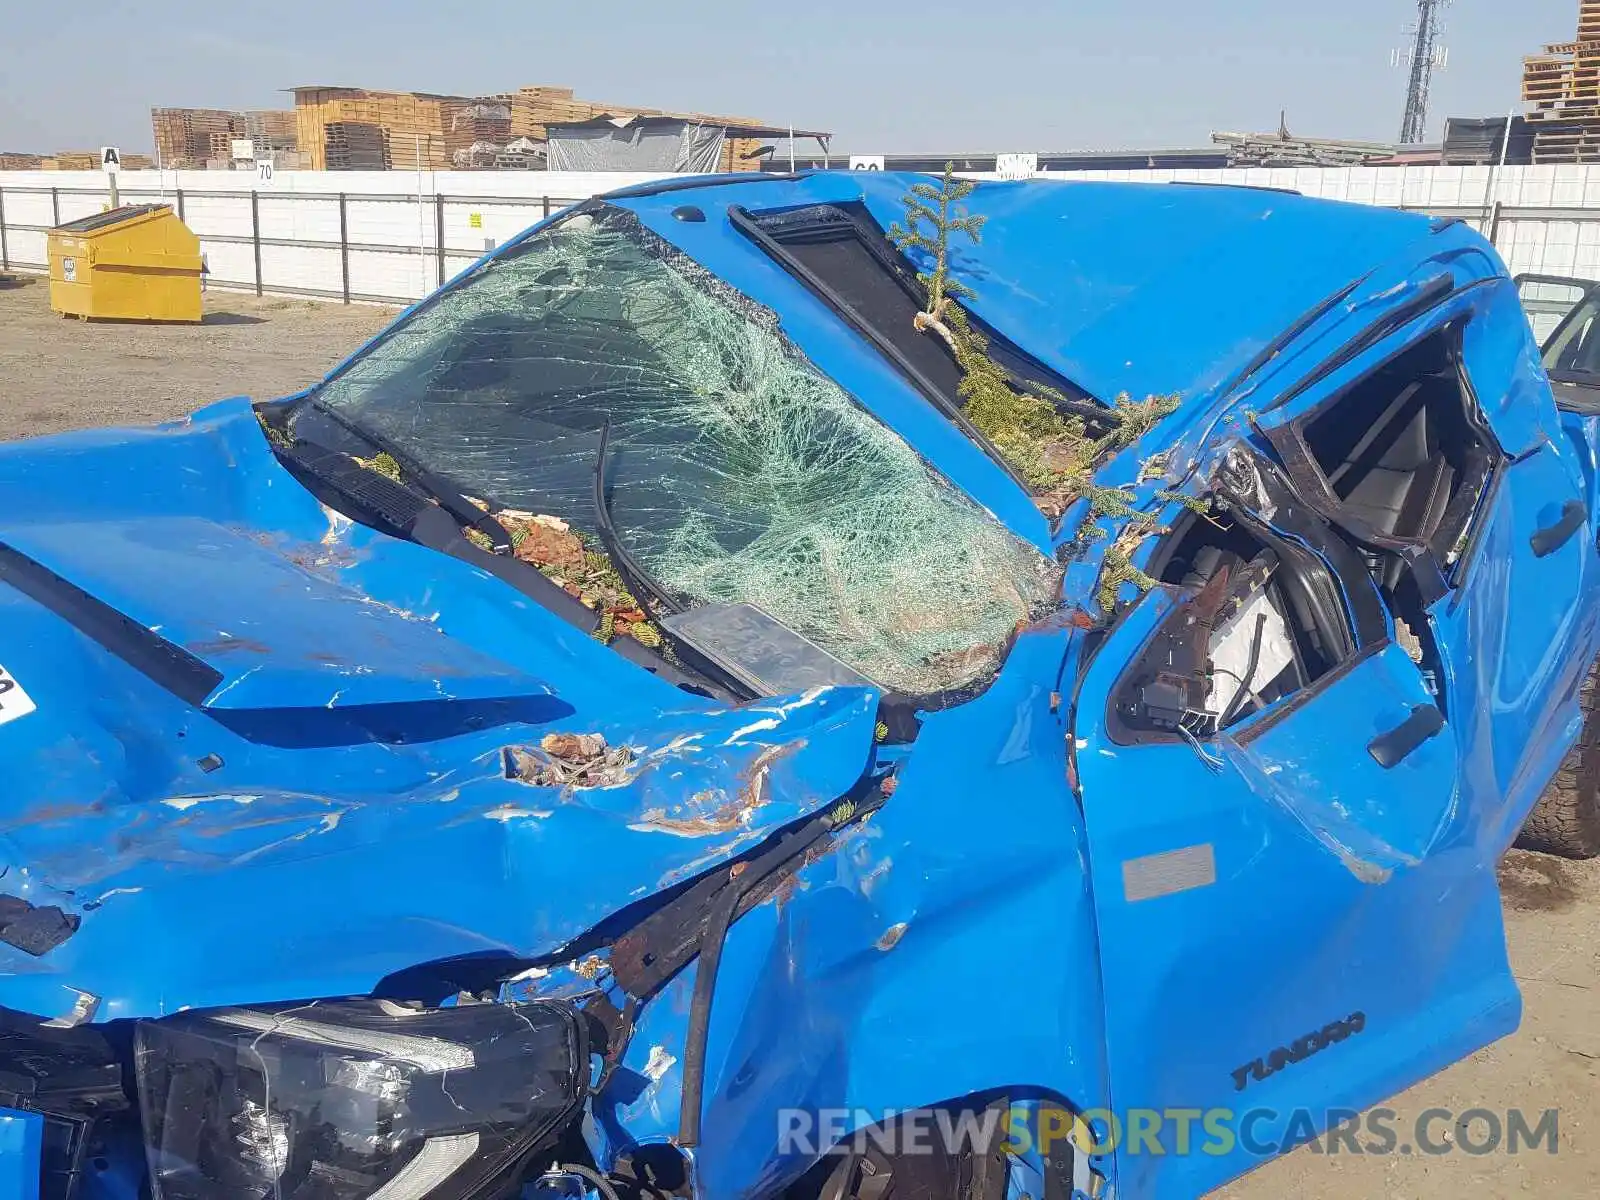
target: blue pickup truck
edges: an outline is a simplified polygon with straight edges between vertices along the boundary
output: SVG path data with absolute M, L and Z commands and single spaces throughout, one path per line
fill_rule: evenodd
M 1570 856 L 1600 852 L 1591 674 L 1600 612 L 1596 418 L 1557 404 L 1513 282 L 1490 245 L 1463 223 L 1240 187 L 983 182 L 960 205 L 983 229 L 939 254 L 891 237 L 915 178 L 846 172 L 702 178 L 614 192 L 551 217 L 461 274 L 300 396 L 224 400 L 162 427 L 89 430 L 0 446 L 0 1197 L 12 1200 L 491 1200 L 507 1197 L 1056 1200 L 1198 1196 L 1515 1029 L 1521 1004 L 1507 959 L 1495 865 L 1515 839 Z M 1021 448 L 996 435 L 994 405 L 1043 398 L 1061 443 Z

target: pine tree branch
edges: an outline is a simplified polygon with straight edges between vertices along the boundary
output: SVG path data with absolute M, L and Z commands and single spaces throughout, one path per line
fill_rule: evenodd
M 965 236 L 978 245 L 986 218 L 958 207 L 974 189 L 973 181 L 956 178 L 952 164 L 947 164 L 938 185 L 918 181 L 903 199 L 905 224 L 891 224 L 888 236 L 902 251 L 918 250 L 929 263 L 917 276 L 927 291 L 926 305 L 914 318 L 914 329 L 938 336 L 951 351 L 962 373 L 958 388 L 966 416 L 1022 478 L 1045 513 L 1059 516 L 1081 501 L 1088 501 L 1072 540 L 1085 543 L 1109 537 L 1095 598 L 1109 616 L 1125 583 L 1144 591 L 1157 582 L 1133 565 L 1132 557 L 1145 539 L 1162 531 L 1154 517 L 1135 508 L 1139 496 L 1132 486 L 1104 486 L 1095 481 L 1098 468 L 1121 451 L 1137 443 L 1178 406 L 1178 396 L 1153 396 L 1137 402 L 1121 394 L 1103 414 L 1104 432 L 1092 437 L 1082 417 L 1061 415 L 1069 399 L 1057 389 L 1019 382 L 989 356 L 987 341 L 970 323 L 957 301 L 975 299 L 973 288 L 952 274 L 952 235 Z M 1196 511 L 1209 510 L 1204 500 L 1158 491 L 1164 505 L 1175 500 Z M 1139 483 L 1146 482 L 1145 468 L 1167 453 L 1161 450 L 1140 467 Z

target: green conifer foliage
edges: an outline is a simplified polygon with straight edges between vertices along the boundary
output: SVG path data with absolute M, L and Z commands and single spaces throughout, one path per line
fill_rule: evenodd
M 1056 517 L 1081 500 L 1088 501 L 1074 538 L 1082 542 L 1109 537 L 1096 599 L 1109 615 L 1124 583 L 1145 591 L 1156 582 L 1132 564 L 1132 555 L 1146 538 L 1166 531 L 1150 515 L 1134 508 L 1137 497 L 1132 487 L 1106 487 L 1095 482 L 1094 471 L 1117 453 L 1135 444 L 1180 405 L 1179 395 L 1154 396 L 1138 401 L 1120 394 L 1105 414 L 1103 431 L 1093 434 L 1079 415 L 1065 415 L 1066 398 L 1052 389 L 1018 382 L 988 354 L 988 343 L 956 301 L 976 299 L 974 291 L 951 272 L 951 238 L 959 234 L 978 244 L 985 218 L 967 213 L 963 206 L 976 184 L 956 177 L 948 163 L 939 184 L 918 181 L 903 198 L 905 221 L 892 223 L 887 236 L 900 251 L 921 254 L 932 264 L 917 275 L 927 292 L 927 305 L 915 318 L 916 329 L 939 336 L 950 348 L 963 374 L 958 388 L 967 418 L 1028 485 L 1043 512 Z M 1206 501 L 1163 489 L 1155 494 L 1163 504 L 1173 502 L 1203 514 L 1210 510 Z M 1165 467 L 1165 451 L 1146 460 L 1139 479 L 1159 478 Z
M 971 193 L 975 185 L 971 181 L 955 178 L 952 162 L 947 163 L 940 186 L 922 182 L 914 184 L 903 200 L 906 211 L 905 225 L 895 222 L 888 231 L 888 238 L 904 252 L 921 251 L 933 259 L 933 270 L 919 273 L 919 278 L 928 290 L 928 305 L 916 324 L 919 330 L 931 328 L 954 347 L 955 343 L 944 322 L 953 300 L 973 297 L 972 290 L 949 274 L 950 239 L 952 234 L 965 234 L 974 244 L 979 241 L 985 217 L 968 215 L 957 208 Z

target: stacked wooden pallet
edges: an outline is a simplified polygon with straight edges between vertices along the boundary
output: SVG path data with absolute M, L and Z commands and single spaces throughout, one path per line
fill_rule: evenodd
M 100 155 L 94 151 L 64 151 L 42 159 L 41 170 L 83 171 L 100 169 Z
M 419 93 L 379 92 L 353 88 L 307 87 L 295 89 L 298 141 L 301 150 L 310 152 L 312 169 L 341 169 L 326 159 L 327 137 L 325 131 L 330 125 L 370 125 L 380 130 L 393 169 L 445 170 L 450 166 L 443 136 L 447 124 L 443 104 L 471 105 L 472 99 Z
M 586 111 L 589 106 L 575 100 L 572 88 L 539 85 L 520 88 L 517 92 L 503 96 L 511 112 L 511 131 L 513 138 L 529 138 L 535 141 L 545 141 L 547 123 L 588 119 L 593 114 Z
M 251 140 L 256 158 L 275 157 L 282 152 L 292 152 L 298 149 L 297 115 L 293 110 L 252 110 L 239 114 L 244 136 Z
M 1534 163 L 1575 163 L 1600 162 L 1600 0 L 1580 0 L 1576 41 L 1545 45 L 1542 53 L 1524 58 L 1523 94 L 1528 120 L 1534 131 L 1532 156 Z
M 201 167 L 209 157 L 229 156 L 231 139 L 243 135 L 238 115 L 224 110 L 187 108 L 152 108 L 152 126 L 158 156 L 164 166 L 174 168 Z
M 718 126 L 759 126 L 763 123 L 753 118 L 661 109 L 576 99 L 571 88 L 538 85 L 520 88 L 516 93 L 501 97 L 511 108 L 511 136 L 546 140 L 548 125 L 588 121 L 604 117 L 623 119 L 642 116 L 664 116 Z
M 296 114 L 291 110 L 257 110 L 248 112 L 187 108 L 152 108 L 152 125 L 156 147 L 163 166 L 180 169 L 204 167 L 210 160 L 231 160 L 234 140 L 250 139 L 255 157 L 263 157 L 270 152 L 295 150 L 297 145 Z
M 81 171 L 100 170 L 101 160 L 98 150 L 62 151 L 54 155 L 42 157 L 38 162 L 38 169 L 53 171 Z M 120 163 L 123 170 L 146 170 L 155 166 L 152 158 L 140 154 L 122 153 Z
M 389 165 L 384 128 L 374 123 L 358 122 L 333 122 L 323 126 L 321 146 L 322 170 L 383 170 Z
M 385 144 L 390 168 L 398 170 L 436 170 L 449 169 L 451 165 L 445 148 L 443 135 L 437 132 L 421 133 L 415 131 L 394 133 L 385 129 Z
M 297 139 L 297 115 L 293 109 L 251 110 L 243 114 L 247 129 L 258 126 L 262 136 L 269 141 L 291 143 Z
M 448 116 L 449 125 L 444 135 L 446 150 L 454 168 L 469 169 L 494 167 L 496 155 L 512 140 L 510 106 L 503 103 L 484 102 L 467 105 L 442 106 L 442 112 Z
M 299 149 L 309 155 L 311 169 L 337 169 L 327 160 L 325 130 L 332 124 L 375 125 L 383 130 L 390 168 L 444 170 L 459 166 L 486 167 L 499 165 L 508 144 L 521 140 L 546 141 L 548 125 L 577 122 L 604 117 L 666 116 L 720 126 L 751 126 L 760 124 L 747 118 L 609 104 L 576 98 L 571 88 L 543 85 L 520 88 L 517 92 L 475 97 L 337 87 L 302 87 L 294 89 Z M 722 167 L 733 170 L 759 169 L 759 160 L 752 156 L 762 143 L 757 137 L 734 137 L 723 148 Z M 526 154 L 515 154 L 519 162 L 528 160 Z
M 1577 119 L 1565 121 L 1538 122 L 1535 131 L 1531 161 L 1537 164 L 1580 164 L 1600 162 L 1600 122 L 1592 119 Z
M 25 170 L 36 170 L 41 168 L 42 156 L 35 154 L 12 152 L 0 152 L 0 171 Z

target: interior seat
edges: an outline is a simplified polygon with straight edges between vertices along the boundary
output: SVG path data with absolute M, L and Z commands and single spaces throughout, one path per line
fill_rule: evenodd
M 1412 381 L 1402 388 L 1329 474 L 1330 486 L 1350 511 L 1384 535 L 1426 539 L 1444 516 L 1456 474 L 1446 455 L 1431 400 L 1437 396 L 1448 401 L 1445 382 L 1434 376 Z

